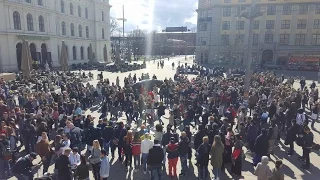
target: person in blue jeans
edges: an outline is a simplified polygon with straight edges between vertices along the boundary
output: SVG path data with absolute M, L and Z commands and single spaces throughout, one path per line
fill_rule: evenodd
M 163 150 L 160 145 L 158 140 L 154 140 L 154 144 L 152 148 L 150 149 L 148 154 L 149 154 L 147 158 L 148 169 L 150 170 L 151 176 L 151 180 L 156 180 L 157 178 L 155 177 L 158 177 L 158 180 L 161 180 L 162 174 L 161 176 L 162 167 L 162 163 L 164 156 Z
M 185 176 L 187 172 L 188 167 L 187 164 L 188 154 L 189 144 L 190 142 L 188 137 L 187 136 L 186 132 L 182 132 L 180 137 L 181 141 L 179 143 L 179 150 L 178 148 L 179 152 L 181 165 L 181 171 L 180 176 Z

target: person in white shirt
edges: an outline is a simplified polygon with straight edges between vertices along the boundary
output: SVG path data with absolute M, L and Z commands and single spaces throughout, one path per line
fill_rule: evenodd
M 147 159 L 149 151 L 153 146 L 153 142 L 151 141 L 149 137 L 149 133 L 145 133 L 144 138 L 144 139 L 141 143 L 141 151 L 142 155 L 141 157 L 143 168 L 144 174 L 146 174 L 147 168 Z
M 63 147 L 59 148 L 62 150 L 62 153 L 63 155 L 65 150 L 70 148 L 71 142 L 68 134 L 63 134 L 63 139 L 62 143 Z
M 109 176 L 110 168 L 110 164 L 109 159 L 107 153 L 107 151 L 103 149 L 101 151 L 101 162 L 99 174 L 100 174 L 100 179 L 103 180 L 107 180 L 107 179 Z
M 74 148 L 73 148 L 72 152 L 69 156 L 69 160 L 71 165 L 71 170 L 74 171 L 76 170 L 77 166 L 79 166 L 81 162 L 80 159 L 80 154 L 78 152 L 78 148 L 76 147 Z

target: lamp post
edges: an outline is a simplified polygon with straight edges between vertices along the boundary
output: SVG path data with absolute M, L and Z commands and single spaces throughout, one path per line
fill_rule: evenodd
M 248 49 L 246 57 L 247 61 L 246 68 L 244 83 L 244 100 L 248 101 L 248 98 L 250 87 L 251 70 L 252 58 L 252 53 L 253 35 L 253 31 L 254 19 L 258 17 L 263 15 L 264 12 L 262 11 L 257 11 L 257 9 L 255 7 L 255 0 L 252 0 L 252 1 L 249 12 L 242 12 L 240 16 L 241 17 L 249 20 L 249 26 Z

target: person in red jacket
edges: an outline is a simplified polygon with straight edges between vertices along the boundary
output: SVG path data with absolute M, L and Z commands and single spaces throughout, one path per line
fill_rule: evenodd
M 169 166 L 169 177 L 172 178 L 177 178 L 177 165 L 179 154 L 179 149 L 178 151 L 179 146 L 176 142 L 174 138 L 175 137 L 171 137 L 170 139 L 170 143 L 168 144 L 166 148 L 166 152 L 168 153 L 168 157 L 167 155 Z
M 139 132 L 135 132 L 133 141 L 131 142 L 132 150 L 132 154 L 134 158 L 134 162 L 135 170 L 133 171 L 137 172 L 139 170 L 141 163 L 140 161 L 141 157 L 140 159 L 141 151 L 141 141 Z

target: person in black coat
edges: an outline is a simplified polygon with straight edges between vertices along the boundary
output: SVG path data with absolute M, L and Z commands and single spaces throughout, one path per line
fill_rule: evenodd
M 59 156 L 56 161 L 55 166 L 56 171 L 57 169 L 58 175 L 58 179 L 61 180 L 72 180 L 72 176 L 71 165 L 68 157 L 71 151 L 71 149 L 67 148 L 69 149 L 65 149 L 64 154 Z
M 112 143 L 112 139 L 114 135 L 114 128 L 112 127 L 113 123 L 111 122 L 109 122 L 108 126 L 107 126 L 102 130 L 101 135 L 101 136 L 103 140 L 103 146 L 104 148 L 107 152 L 108 154 L 109 152 L 110 143 Z
M 33 160 L 37 158 L 35 157 L 38 156 L 34 153 L 31 153 L 17 160 L 17 162 L 13 165 L 12 170 L 15 176 L 19 179 L 21 178 L 21 175 L 27 176 L 29 180 L 33 180 L 33 174 L 31 170 L 34 165 L 32 163 Z
M 255 142 L 254 148 L 255 150 L 255 156 L 253 160 L 253 165 L 256 166 L 261 160 L 262 156 L 266 156 L 268 153 L 268 149 L 269 145 L 268 138 L 269 140 L 267 133 L 268 135 L 268 131 L 266 129 L 262 129 L 261 132 L 261 133 L 257 138 Z
M 97 129 L 95 128 L 94 127 L 93 121 L 92 123 L 90 123 L 89 127 L 85 132 L 85 142 L 90 148 L 87 149 L 91 150 L 92 145 L 93 141 L 97 139 Z
M 159 107 L 157 107 L 157 113 L 159 120 L 159 122 L 163 125 L 164 124 L 161 119 L 162 116 L 165 115 L 165 110 L 166 108 L 163 104 L 163 102 L 160 102 Z
M 200 124 L 199 126 L 199 130 L 194 136 L 194 148 L 197 150 L 200 146 L 202 143 L 203 138 L 206 134 L 206 131 L 204 126 Z
M 113 143 L 112 144 L 111 149 L 112 157 L 114 157 L 114 151 L 117 146 L 118 148 L 118 152 L 119 160 L 122 161 L 121 151 L 123 147 L 124 143 L 123 141 L 125 136 L 127 135 L 127 131 L 125 127 L 124 126 L 123 122 L 119 122 L 117 126 L 114 131 L 114 136 L 112 138 Z
M 199 147 L 197 150 L 197 163 L 199 166 L 199 176 L 197 176 L 201 179 L 207 179 L 208 175 L 208 170 L 209 156 L 211 148 L 211 145 L 209 144 L 209 140 L 207 136 L 204 136 L 203 138 L 203 142 Z
M 296 120 L 292 120 L 291 123 L 292 124 L 288 130 L 287 130 L 286 134 L 286 138 L 284 143 L 285 145 L 289 145 L 290 147 L 289 151 L 286 153 L 289 155 L 293 155 L 294 151 L 294 142 L 296 139 L 297 130 L 298 128 L 296 124 Z

